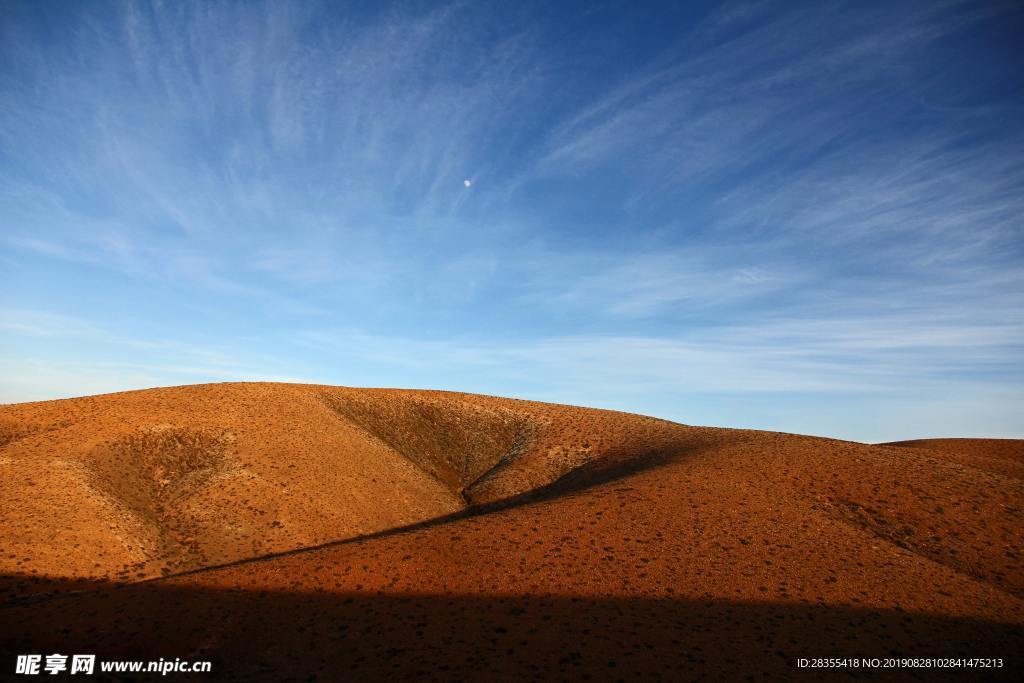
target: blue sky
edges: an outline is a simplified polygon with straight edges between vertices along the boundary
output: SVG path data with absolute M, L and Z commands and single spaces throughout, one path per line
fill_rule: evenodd
M 17 402 L 154 386 L 229 380 L 274 380 L 461 390 L 645 412 L 686 423 L 759 428 L 872 440 L 938 436 L 1024 436 L 1024 14 L 1016 2 L 582 3 L 164 3 L 2 3 L 0 11 L 0 402 Z

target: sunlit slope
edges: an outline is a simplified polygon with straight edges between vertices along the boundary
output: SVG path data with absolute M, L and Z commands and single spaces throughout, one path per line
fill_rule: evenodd
M 446 392 L 350 389 L 325 386 L 245 383 L 178 387 L 0 407 L 0 495 L 4 501 L 0 517 L 0 572 L 8 575 L 136 580 L 349 538 L 415 523 L 529 492 L 589 463 L 619 463 L 685 447 L 691 431 L 683 426 L 634 415 Z M 28 589 L 23 580 L 11 591 Z

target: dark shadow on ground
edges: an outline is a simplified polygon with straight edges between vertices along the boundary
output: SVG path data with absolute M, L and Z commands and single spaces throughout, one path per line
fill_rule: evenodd
M 66 595 L 0 609 L 0 679 L 29 680 L 13 675 L 16 653 L 96 653 L 99 659 L 184 659 L 213 661 L 213 674 L 195 676 L 197 680 L 291 681 L 404 680 L 415 678 L 450 680 L 691 680 L 703 677 L 743 680 L 853 677 L 898 680 L 1018 680 L 1024 643 L 1021 625 L 880 610 L 804 605 L 658 599 L 597 599 L 530 596 L 460 596 L 223 590 L 153 582 Z M 932 669 L 816 671 L 795 668 L 799 657 L 1002 657 L 1003 669 Z M 158 680 L 188 680 L 187 674 L 171 674 Z M 147 680 L 143 678 L 109 678 L 105 680 Z

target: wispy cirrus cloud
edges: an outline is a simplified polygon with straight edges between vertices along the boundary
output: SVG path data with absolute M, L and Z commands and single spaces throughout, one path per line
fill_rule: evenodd
M 636 10 L 625 3 L 594 7 L 454 3 L 338 7 L 328 3 L 14 5 L 0 28 L 0 304 L 11 313 L 3 323 L 21 365 L 102 368 L 104 350 L 117 355 L 127 377 L 332 376 L 336 382 L 444 385 L 615 405 L 614 396 L 632 396 L 628 405 L 685 419 L 674 407 L 689 396 L 730 395 L 732 403 L 710 403 L 734 420 L 729 404 L 776 412 L 791 398 L 816 392 L 838 405 L 857 395 L 888 401 L 887 414 L 943 392 L 1017 395 L 1024 319 L 1024 83 L 1005 46 L 1017 44 L 1012 4 L 953 2 L 699 3 Z M 830 410 L 792 398 L 793 413 L 830 420 Z M 204 359 L 198 349 L 217 349 L 218 360 Z

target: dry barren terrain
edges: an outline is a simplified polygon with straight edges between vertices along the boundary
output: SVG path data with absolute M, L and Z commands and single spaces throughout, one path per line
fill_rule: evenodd
M 951 439 L 872 445 L 785 434 L 687 426 L 636 415 L 465 394 L 281 384 L 221 384 L 151 390 L 0 407 L 0 619 L 6 668 L 14 652 L 96 652 L 102 657 L 212 659 L 215 677 L 242 680 L 356 680 L 418 675 L 446 679 L 614 679 L 827 675 L 793 668 L 798 657 L 998 657 L 1005 668 L 873 672 L 882 678 L 1017 678 L 1024 649 L 1024 441 Z

